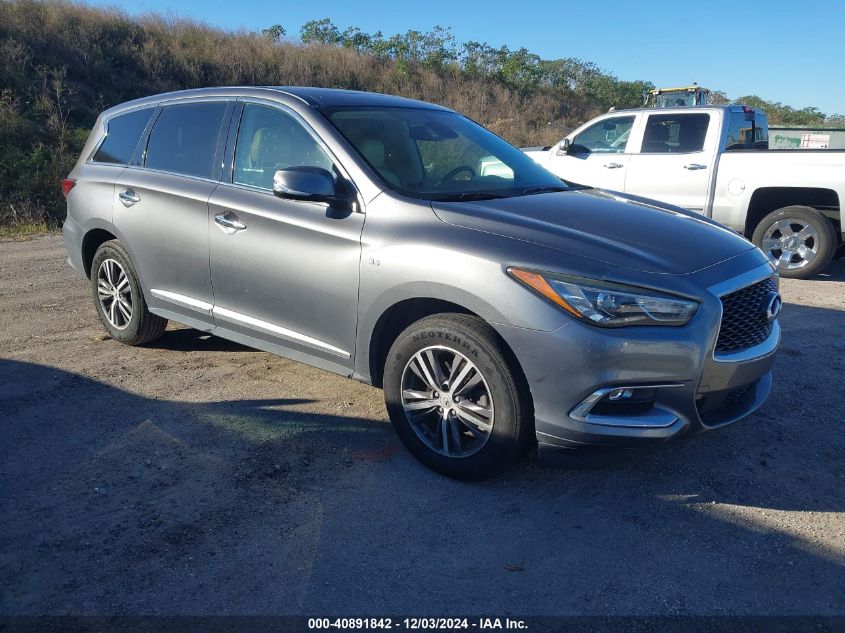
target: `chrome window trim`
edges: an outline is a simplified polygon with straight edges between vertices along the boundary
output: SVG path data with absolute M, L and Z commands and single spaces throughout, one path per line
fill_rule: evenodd
M 164 170 L 146 167 L 139 165 L 129 165 L 124 167 L 127 170 L 135 170 L 181 178 L 185 178 L 200 181 L 208 182 L 214 184 L 219 184 L 219 180 L 213 178 L 209 178 Z

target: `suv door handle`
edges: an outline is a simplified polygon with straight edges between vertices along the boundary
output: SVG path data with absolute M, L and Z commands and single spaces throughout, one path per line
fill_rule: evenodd
M 688 170 L 702 170 L 707 168 L 707 166 L 702 164 L 694 163 L 690 163 L 685 165 L 684 164 L 684 168 Z
M 124 206 L 129 207 L 139 202 L 140 198 L 130 187 L 119 192 L 118 196 Z
M 225 228 L 235 231 L 246 229 L 246 225 L 239 221 L 234 213 L 228 212 L 216 215 L 214 219 L 217 224 Z
M 605 163 L 604 166 L 605 168 L 612 169 L 622 168 L 623 166 L 624 165 L 619 163 L 613 162 L 609 163 Z

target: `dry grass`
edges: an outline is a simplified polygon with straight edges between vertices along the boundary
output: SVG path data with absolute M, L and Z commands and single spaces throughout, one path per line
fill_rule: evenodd
M 5 224 L 0 222 L 0 240 L 10 240 L 15 241 L 24 240 L 47 234 L 54 234 L 59 232 L 59 228 L 54 225 L 49 225 L 45 222 L 25 222 Z

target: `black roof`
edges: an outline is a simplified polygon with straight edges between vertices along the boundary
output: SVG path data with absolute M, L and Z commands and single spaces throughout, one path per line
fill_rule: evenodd
M 278 90 L 299 98 L 310 105 L 315 107 L 324 106 L 369 106 L 426 108 L 441 110 L 450 110 L 441 106 L 426 102 L 397 96 L 368 92 L 339 89 L 310 87 L 288 86 L 269 86 L 267 87 Z
M 337 89 L 290 86 L 224 86 L 182 90 L 149 96 L 119 104 L 102 113 L 107 116 L 134 107 L 144 106 L 170 100 L 194 97 L 259 97 L 274 93 L 296 99 L 312 107 L 331 106 L 369 106 L 422 108 L 446 111 L 450 110 L 436 104 L 385 94 Z

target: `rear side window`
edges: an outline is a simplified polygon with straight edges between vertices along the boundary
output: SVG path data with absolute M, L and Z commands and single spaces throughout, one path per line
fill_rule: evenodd
M 130 161 L 143 132 L 147 125 L 154 110 L 153 108 L 146 108 L 116 116 L 108 120 L 106 124 L 106 136 L 93 158 L 94 162 L 127 165 Z
M 647 123 L 642 148 L 642 153 L 694 152 L 701 151 L 703 148 L 710 118 L 708 114 L 702 113 L 689 113 L 687 114 L 649 115 Z
M 220 130 L 227 105 L 223 102 L 203 102 L 199 103 L 173 105 L 164 107 L 151 132 L 146 152 L 145 167 L 186 175 L 207 178 L 212 176 L 214 157 Z

